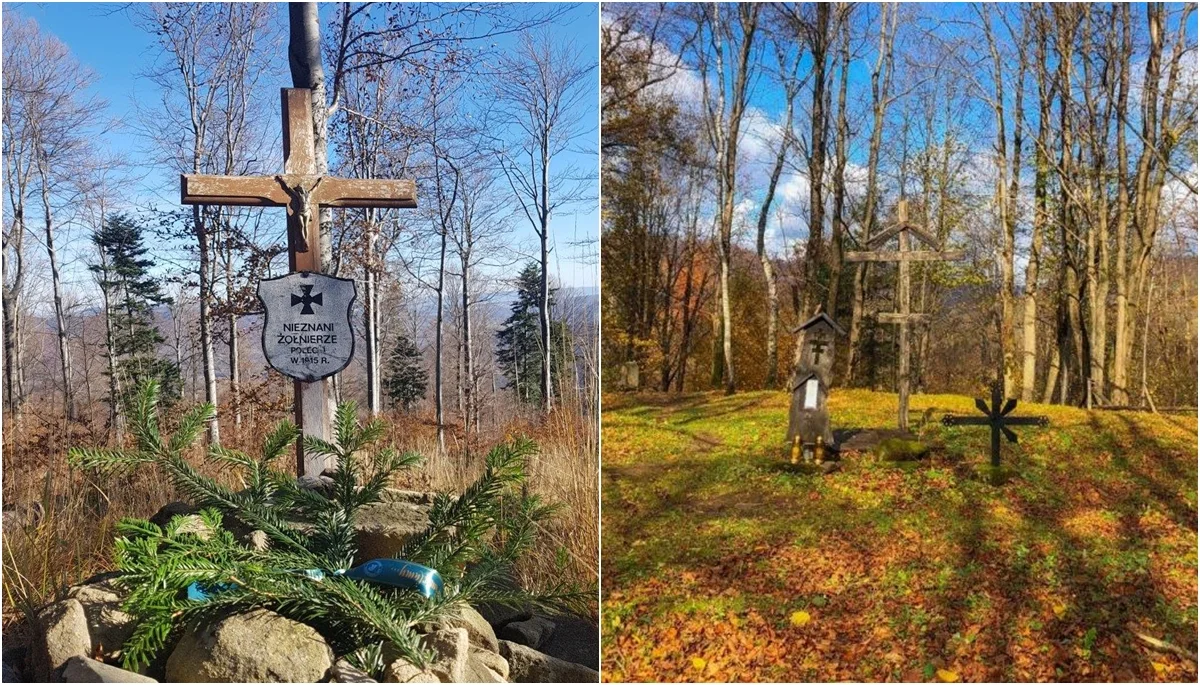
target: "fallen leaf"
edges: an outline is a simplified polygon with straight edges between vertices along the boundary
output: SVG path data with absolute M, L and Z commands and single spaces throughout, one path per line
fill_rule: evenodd
M 698 671 L 702 671 L 707 665 L 707 661 L 703 658 L 699 657 L 692 657 L 691 662 L 694 669 Z
M 937 677 L 940 682 L 953 683 L 959 681 L 959 675 L 954 671 L 943 669 L 937 669 L 936 673 Z
M 1166 671 L 1167 667 L 1165 664 L 1158 662 L 1152 662 L 1152 665 L 1156 673 L 1162 674 Z
M 790 624 L 796 627 L 801 627 L 810 622 L 811 618 L 809 613 L 801 610 L 793 612 L 790 617 Z

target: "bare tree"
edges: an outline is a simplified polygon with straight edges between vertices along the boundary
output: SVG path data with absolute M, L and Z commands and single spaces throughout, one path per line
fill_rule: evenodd
M 766 250 L 766 229 L 778 182 L 790 151 L 795 145 L 793 126 L 795 98 L 802 85 L 798 78 L 799 65 L 804 52 L 799 49 L 793 50 L 786 48 L 780 39 L 775 44 L 779 80 L 784 91 L 785 113 L 780 129 L 780 136 L 765 195 L 761 204 L 757 222 L 757 238 L 756 247 L 767 288 L 767 368 L 766 385 L 773 388 L 778 382 L 778 302 L 777 285 L 771 257 Z
M 585 199 L 587 177 L 571 166 L 552 171 L 572 145 L 582 145 L 585 131 L 580 124 L 578 109 L 594 94 L 588 78 L 595 66 L 579 49 L 568 43 L 557 42 L 547 31 L 522 33 L 514 54 L 501 57 L 495 85 L 498 102 L 497 117 L 509 135 L 509 139 L 497 145 L 496 156 L 522 211 L 539 239 L 541 272 L 540 318 L 542 399 L 544 412 L 549 412 L 553 404 L 551 372 L 551 320 L 549 279 L 550 257 L 550 222 L 555 213 Z
M 699 37 L 695 44 L 696 61 L 701 74 L 704 135 L 716 159 L 718 253 L 720 264 L 720 318 L 723 379 L 726 395 L 737 391 L 733 363 L 731 296 L 729 285 L 732 249 L 732 235 L 737 186 L 738 152 L 742 124 L 757 73 L 757 56 L 760 46 L 755 40 L 761 7 L 757 4 L 719 5 L 702 5 L 696 18 Z
M 92 137 L 102 131 L 104 102 L 88 94 L 95 76 L 74 58 L 65 44 L 52 36 L 42 34 L 32 21 L 6 20 L 4 30 L 15 29 L 5 47 L 5 160 L 10 200 L 15 212 L 11 232 L 6 232 L 6 248 L 13 248 L 17 268 L 5 304 L 14 306 L 13 316 L 19 316 L 19 289 L 24 276 L 21 250 L 26 228 L 26 195 L 36 183 L 43 227 L 42 241 L 46 251 L 50 273 L 64 412 L 68 420 L 75 420 L 74 379 L 64 299 L 59 238 L 66 238 L 55 214 L 60 205 L 72 205 L 80 191 L 78 172 L 89 151 Z M 11 325 L 11 361 L 17 361 L 13 394 L 20 398 L 23 372 L 17 350 L 19 320 L 9 321 L 6 314 L 6 325 Z
M 862 228 L 859 244 L 866 245 L 872 236 L 875 225 L 879 192 L 878 181 L 880 153 L 887 109 L 893 100 L 892 83 L 894 68 L 894 48 L 898 19 L 898 7 L 894 3 L 881 5 L 880 26 L 876 61 L 871 76 L 872 109 L 873 119 L 869 144 L 866 194 L 860 221 Z M 856 267 L 853 288 L 852 312 L 848 333 L 846 370 L 843 378 L 849 382 L 853 377 L 858 357 L 868 275 L 869 262 L 859 262 Z

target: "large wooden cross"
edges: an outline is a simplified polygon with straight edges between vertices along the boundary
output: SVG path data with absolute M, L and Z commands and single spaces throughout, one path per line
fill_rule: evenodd
M 388 208 L 413 208 L 417 207 L 414 181 L 409 180 L 344 179 L 318 174 L 309 89 L 285 88 L 281 90 L 284 164 L 283 174 L 270 176 L 230 176 L 187 174 L 181 176 L 181 203 L 191 205 L 286 207 L 290 271 L 323 272 L 319 212 L 321 207 Z M 303 434 L 329 439 L 328 391 L 325 379 L 311 383 L 295 381 L 294 388 L 296 422 Z M 329 465 L 319 458 L 305 458 L 301 440 L 297 444 L 297 475 L 318 475 Z
M 898 427 L 904 431 L 908 431 L 908 403 L 910 391 L 910 359 L 909 324 L 926 323 L 929 317 L 928 313 L 915 313 L 911 311 L 911 297 L 909 264 L 913 262 L 946 261 L 959 260 L 965 256 L 962 250 L 941 250 L 938 241 L 919 227 L 908 222 L 906 201 L 902 199 L 897 206 L 897 223 L 869 240 L 867 246 L 872 249 L 861 251 L 848 251 L 843 259 L 847 262 L 898 262 L 897 300 L 900 312 L 881 312 L 876 315 L 879 322 L 897 325 L 899 334 L 898 389 L 899 400 Z M 932 249 L 926 250 L 909 250 L 909 233 Z M 899 251 L 877 249 L 893 237 L 898 237 Z

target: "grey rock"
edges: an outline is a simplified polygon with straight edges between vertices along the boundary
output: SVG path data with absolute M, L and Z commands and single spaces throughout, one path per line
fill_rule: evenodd
M 500 640 L 500 653 L 508 662 L 510 669 L 509 682 L 572 683 L 599 682 L 599 672 L 577 663 L 561 660 L 517 643 Z
M 190 626 L 184 633 L 168 660 L 166 670 L 167 680 L 174 682 L 316 682 L 324 678 L 333 665 L 332 652 L 323 638 L 312 628 L 269 611 L 260 609 L 247 613 L 230 616 L 207 626 Z
M 499 638 L 527 646 L 537 650 L 552 639 L 556 625 L 550 620 L 541 616 L 534 616 L 528 620 L 511 622 L 502 627 L 496 634 Z
M 538 649 L 546 654 L 557 658 L 586 666 L 596 671 L 599 667 L 600 655 L 599 649 L 600 637 L 598 626 L 589 620 L 572 615 L 549 617 L 555 626 L 551 639 L 543 644 Z
M 328 476 L 322 474 L 317 476 L 306 475 L 302 476 L 297 479 L 297 484 L 300 488 L 319 491 L 327 496 L 332 493 L 333 479 Z
M 468 605 L 462 604 L 446 611 L 433 623 L 422 624 L 417 628 L 421 632 L 430 633 L 448 628 L 461 628 L 467 631 L 470 643 L 475 646 L 497 652 L 499 647 L 496 633 L 492 627 L 480 613 Z
M 64 681 L 70 683 L 157 683 L 157 680 L 86 657 L 76 656 L 68 660 L 63 673 Z
M 215 532 L 210 525 L 203 520 L 199 515 L 194 514 L 184 516 L 177 533 L 191 534 L 203 541 L 208 541 Z
M 107 655 L 119 650 L 136 628 L 135 618 L 121 610 L 121 605 L 125 592 L 111 577 L 92 583 L 74 586 L 68 590 L 68 597 L 78 600 L 82 604 L 87 617 L 91 646 L 91 654 L 102 653 Z
M 357 562 L 361 563 L 371 559 L 391 557 L 400 551 L 404 544 L 427 528 L 429 523 L 430 506 L 413 504 L 402 501 L 383 501 L 363 508 L 359 511 L 355 522 L 356 538 L 359 550 Z
M 40 501 L 34 501 L 12 504 L 6 504 L 3 509 L 2 516 L 2 525 L 7 533 L 17 529 L 34 528 L 38 526 L 45 517 L 45 507 Z
M 469 636 L 467 630 L 463 628 L 449 628 L 427 634 L 422 636 L 421 640 L 425 648 L 434 652 L 437 656 L 436 660 L 426 669 L 435 675 L 443 682 L 463 682 L 466 665 L 469 654 Z
M 0 659 L 0 682 L 9 683 L 18 683 L 23 682 L 22 673 L 25 660 L 25 649 L 7 647 L 3 649 Z
M 49 682 L 58 680 L 68 659 L 74 656 L 88 657 L 91 649 L 87 618 L 83 605 L 77 599 L 69 598 L 48 606 L 38 613 L 38 622 L 41 628 L 37 634 L 32 654 L 32 674 L 35 682 Z
M 468 658 L 468 671 L 478 671 L 481 667 L 493 672 L 499 676 L 501 683 L 509 676 L 510 669 L 507 661 L 496 652 L 483 649 L 471 648 Z
M 161 527 L 165 527 L 175 516 L 184 516 L 194 514 L 198 511 L 198 508 L 186 502 L 180 501 L 172 501 L 160 508 L 154 515 L 150 517 L 149 521 Z
M 417 506 L 429 506 L 433 504 L 437 493 L 388 488 L 382 491 L 380 497 L 381 501 L 394 503 L 397 502 L 405 503 Z
M 240 541 L 248 547 L 256 551 L 262 552 L 267 550 L 270 546 L 270 540 L 268 536 L 264 531 L 255 529 L 251 531 L 246 535 L 241 537 Z
M 399 659 L 390 663 L 385 669 L 385 675 L 384 682 L 389 683 L 438 683 L 442 682 L 435 674 L 428 670 L 424 670 L 403 659 Z
M 330 682 L 343 683 L 374 683 L 379 682 L 372 678 L 366 673 L 350 664 L 346 659 L 339 659 L 333 666 L 330 671 Z
M 490 625 L 497 630 L 512 622 L 528 620 L 534 616 L 532 607 L 528 606 L 515 607 L 493 603 L 482 603 L 475 607 Z

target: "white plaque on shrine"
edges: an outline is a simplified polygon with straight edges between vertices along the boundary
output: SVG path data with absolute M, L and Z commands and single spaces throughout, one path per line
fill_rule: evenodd
M 350 319 L 351 306 L 356 297 L 355 281 L 311 272 L 295 272 L 285 276 L 259 281 L 258 296 L 264 307 L 263 350 L 269 365 L 285 375 L 304 382 L 314 382 L 339 372 L 349 364 L 354 352 L 354 334 Z

